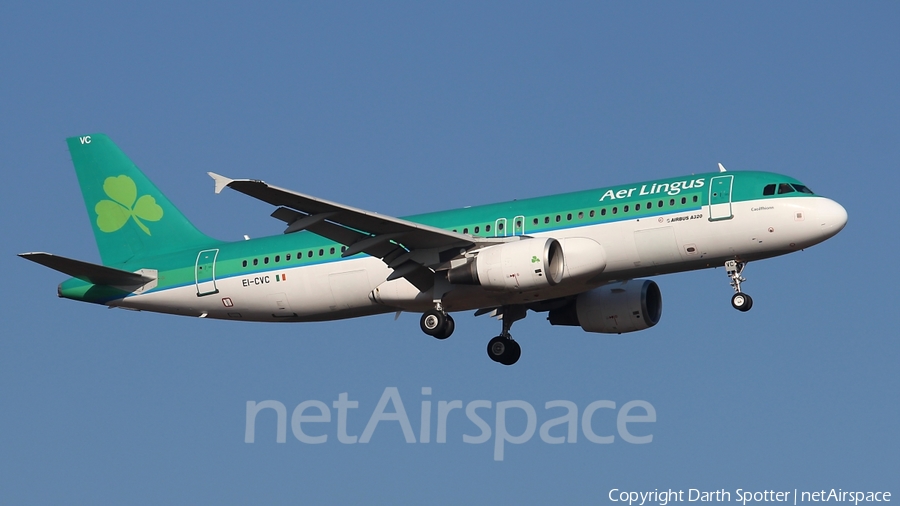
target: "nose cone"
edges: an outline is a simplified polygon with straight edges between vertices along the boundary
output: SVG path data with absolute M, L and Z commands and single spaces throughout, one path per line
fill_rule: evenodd
M 818 204 L 817 208 L 818 221 L 823 238 L 823 240 L 834 236 L 844 228 L 848 220 L 848 214 L 844 207 L 832 200 L 823 198 Z

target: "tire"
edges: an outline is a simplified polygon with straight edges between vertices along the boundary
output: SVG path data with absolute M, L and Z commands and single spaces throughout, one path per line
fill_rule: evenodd
M 420 329 L 426 334 L 432 336 L 439 336 L 444 330 L 446 326 L 447 316 L 443 313 L 434 309 L 432 309 L 423 314 L 420 320 Z
M 442 332 L 433 336 L 434 337 L 441 340 L 446 339 L 452 335 L 455 329 L 455 323 L 452 317 L 448 314 L 445 318 L 445 322 L 444 327 Z
M 500 361 L 505 354 L 507 345 L 506 346 L 507 339 L 501 336 L 497 336 L 490 340 L 487 346 L 487 352 L 492 361 L 503 363 Z
M 488 356 L 494 361 L 507 366 L 515 364 L 521 356 L 521 348 L 517 342 L 509 338 L 501 336 L 497 336 L 490 340 L 487 347 Z
M 749 295 L 739 292 L 735 293 L 731 300 L 732 306 L 736 309 L 740 311 L 745 312 L 749 310 L 752 306 L 752 299 Z
M 521 346 L 515 341 L 510 338 L 507 342 L 507 350 L 505 359 L 501 363 L 508 366 L 515 364 L 521 356 Z

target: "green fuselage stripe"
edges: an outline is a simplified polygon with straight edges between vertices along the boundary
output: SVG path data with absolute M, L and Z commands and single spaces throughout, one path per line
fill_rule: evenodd
M 700 173 L 686 177 L 521 200 L 419 215 L 403 218 L 409 221 L 481 237 L 531 234 L 546 233 L 569 228 L 597 225 L 629 220 L 638 220 L 701 209 L 709 203 L 711 179 L 725 175 L 733 177 L 730 202 L 814 195 L 797 193 L 763 196 L 763 188 L 773 183 L 800 183 L 789 177 L 768 172 Z M 206 248 L 220 250 L 214 266 L 217 280 L 238 276 L 252 276 L 272 271 L 348 260 L 341 257 L 341 245 L 309 232 L 303 232 L 228 243 L 214 242 Z M 112 266 L 123 270 L 156 269 L 159 273 L 158 284 L 152 291 L 165 290 L 194 284 L 196 255 L 205 247 L 196 247 L 189 250 L 143 259 L 132 265 L 128 263 Z M 91 285 L 75 278 L 61 284 L 60 292 L 82 293 Z M 118 291 L 104 291 L 105 300 L 96 299 L 89 301 L 104 303 L 126 294 Z M 498 230 L 498 220 L 505 220 L 503 231 Z M 516 219 L 522 220 L 522 225 L 516 226 Z M 366 255 L 360 254 L 348 258 L 360 258 Z

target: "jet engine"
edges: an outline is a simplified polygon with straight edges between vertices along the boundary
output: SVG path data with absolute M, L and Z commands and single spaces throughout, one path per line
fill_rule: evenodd
M 543 288 L 555 285 L 563 278 L 565 264 L 562 247 L 556 239 L 548 238 L 530 238 L 492 246 L 479 251 L 474 257 L 467 259 L 466 263 L 452 268 L 448 272 L 448 280 L 454 284 L 479 285 L 491 290 L 524 291 Z
M 550 311 L 548 319 L 552 325 L 581 326 L 584 331 L 589 332 L 618 334 L 646 329 L 658 323 L 662 312 L 662 297 L 658 286 L 654 281 L 637 279 L 602 286 L 580 294 L 572 301 L 564 306 Z

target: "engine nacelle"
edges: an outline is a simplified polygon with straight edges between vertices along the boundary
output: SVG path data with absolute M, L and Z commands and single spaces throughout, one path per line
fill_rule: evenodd
M 660 321 L 662 310 L 662 299 L 658 285 L 653 281 L 640 279 L 607 285 L 579 294 L 574 301 L 560 308 L 550 311 L 548 319 L 552 325 L 562 325 L 581 326 L 584 331 L 600 333 L 622 333 L 643 330 L 653 326 Z
M 604 248 L 593 239 L 581 237 L 568 237 L 560 240 L 564 253 L 565 263 L 565 280 L 576 279 L 586 280 L 598 274 L 602 273 L 607 265 L 607 256 Z
M 551 238 L 530 238 L 488 247 L 478 252 L 476 256 L 464 264 L 450 269 L 447 276 L 451 283 L 460 284 L 479 285 L 491 290 L 524 291 L 543 288 L 557 284 L 563 277 L 565 265 L 563 251 L 558 241 Z

